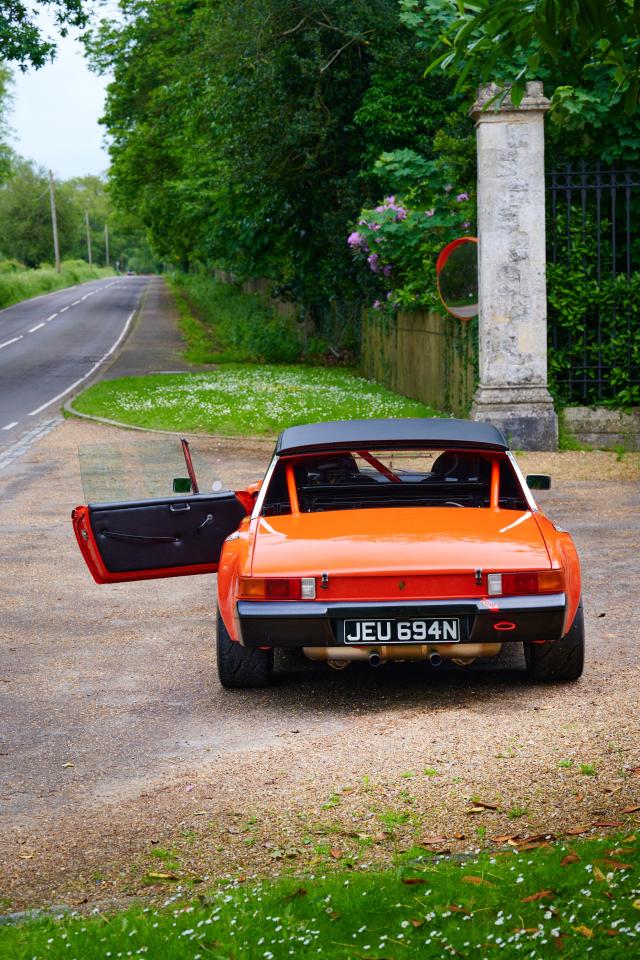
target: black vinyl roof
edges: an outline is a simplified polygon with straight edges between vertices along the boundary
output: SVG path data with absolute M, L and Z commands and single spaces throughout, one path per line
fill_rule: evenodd
M 415 448 L 430 444 L 441 445 L 451 448 L 473 448 L 482 447 L 494 450 L 507 450 L 508 445 L 502 433 L 495 427 L 488 423 L 446 418 L 406 418 L 392 419 L 343 420 L 296 426 L 285 429 L 280 435 L 276 443 L 275 454 L 280 455 L 330 449 L 383 449 L 391 447 Z

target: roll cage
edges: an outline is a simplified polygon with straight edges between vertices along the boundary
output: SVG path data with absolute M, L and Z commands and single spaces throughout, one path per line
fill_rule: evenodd
M 254 508 L 253 517 L 351 509 L 417 507 L 461 507 L 524 510 L 537 508 L 523 477 L 509 452 L 483 449 L 432 448 L 418 450 L 413 446 L 409 448 L 398 447 L 385 451 L 342 448 L 280 456 L 276 453 L 266 475 Z M 433 456 L 432 464 L 419 463 L 424 453 Z M 394 466 L 394 461 L 404 458 L 411 468 Z

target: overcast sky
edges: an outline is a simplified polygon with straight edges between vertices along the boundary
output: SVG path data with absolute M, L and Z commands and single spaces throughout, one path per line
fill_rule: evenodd
M 104 129 L 97 122 L 103 111 L 105 88 L 109 79 L 91 74 L 83 57 L 83 48 L 77 39 L 70 36 L 58 42 L 58 53 L 55 61 L 37 70 L 31 70 L 24 74 L 14 68 L 14 103 L 9 119 L 13 131 L 12 146 L 21 155 L 53 170 L 55 176 L 65 179 L 76 176 L 105 173 L 109 160 L 104 144 Z

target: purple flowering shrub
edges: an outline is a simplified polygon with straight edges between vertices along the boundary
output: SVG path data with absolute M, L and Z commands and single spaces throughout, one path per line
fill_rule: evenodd
M 355 229 L 348 236 L 347 242 L 356 261 L 379 278 L 380 292 L 372 305 L 376 310 L 385 307 L 440 307 L 436 284 L 435 263 L 439 252 L 449 241 L 459 236 L 473 234 L 475 219 L 475 199 L 469 188 L 463 189 L 455 185 L 451 170 L 445 162 L 427 160 L 410 150 L 401 150 L 382 155 L 376 166 L 376 172 L 383 181 L 397 183 L 397 193 L 386 196 L 381 204 L 361 210 Z

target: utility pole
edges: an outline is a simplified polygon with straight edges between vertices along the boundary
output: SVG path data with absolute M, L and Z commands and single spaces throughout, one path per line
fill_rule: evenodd
M 89 218 L 88 210 L 85 210 L 85 220 L 86 232 L 87 246 L 88 260 L 89 266 L 92 266 L 92 251 Z
M 55 194 L 54 181 L 51 169 L 49 172 L 49 184 L 52 228 L 54 245 L 55 267 L 56 272 L 61 273 L 60 253 L 58 234 Z
M 104 228 L 105 248 L 105 264 L 108 268 L 109 264 L 109 234 L 108 223 L 105 222 Z

